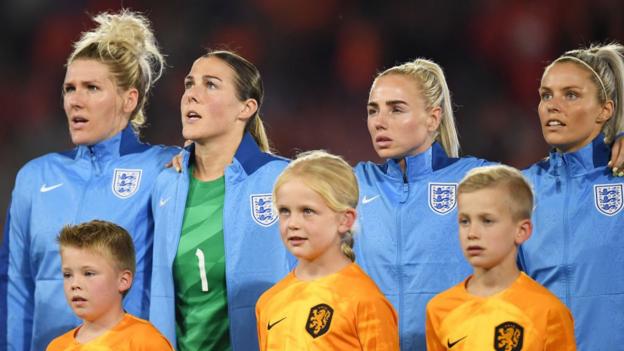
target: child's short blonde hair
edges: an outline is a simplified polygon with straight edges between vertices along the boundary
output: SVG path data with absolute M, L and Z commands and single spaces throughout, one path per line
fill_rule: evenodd
M 339 156 L 334 155 L 321 150 L 300 153 L 295 160 L 291 162 L 278 178 L 273 189 L 273 198 L 276 199 L 276 193 L 283 184 L 295 178 L 299 179 L 307 186 L 321 196 L 329 208 L 336 212 L 341 212 L 351 208 L 355 209 L 359 200 L 359 190 L 356 178 L 351 166 Z M 344 254 L 354 262 L 355 258 L 353 250 L 353 235 L 350 231 L 343 236 L 341 249 Z
M 530 219 L 532 214 L 534 197 L 532 189 L 525 177 L 516 169 L 512 167 L 504 165 L 494 165 L 475 168 L 468 172 L 458 186 L 458 194 L 471 192 L 487 188 L 499 187 L 504 187 L 507 191 L 510 204 L 511 213 L 514 220 Z
M 128 232 L 123 228 L 113 223 L 99 220 L 95 220 L 76 225 L 67 225 L 61 231 L 57 239 L 61 250 L 66 247 L 91 250 L 96 252 L 109 258 L 112 265 L 120 271 L 127 270 L 134 276 L 136 268 L 135 251 L 132 239 Z

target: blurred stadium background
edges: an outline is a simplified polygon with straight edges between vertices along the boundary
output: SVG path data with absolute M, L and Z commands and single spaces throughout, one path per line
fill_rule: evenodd
M 402 1 L 340 0 L 155 1 L 127 0 L 3 0 L 0 5 L 0 157 L 0 210 L 5 214 L 16 173 L 23 164 L 36 156 L 71 147 L 61 100 L 61 87 L 64 76 L 64 63 L 81 31 L 93 27 L 88 15 L 105 10 L 115 11 L 123 7 L 144 12 L 153 22 L 157 38 L 168 59 L 168 69 L 153 91 L 147 113 L 150 124 L 143 137 L 150 143 L 181 145 L 179 102 L 183 89 L 183 79 L 194 60 L 208 48 L 227 48 L 236 50 L 258 66 L 262 74 L 266 93 L 263 108 L 263 117 L 276 152 L 289 157 L 301 150 L 321 148 L 343 155 L 353 164 L 361 160 L 377 160 L 366 129 L 366 104 L 370 83 L 379 70 L 418 57 L 431 58 L 444 67 L 453 97 L 463 153 L 526 168 L 547 153 L 537 118 L 538 86 L 543 66 L 565 51 L 596 41 L 624 40 L 624 3 L 618 0 L 406 0 Z

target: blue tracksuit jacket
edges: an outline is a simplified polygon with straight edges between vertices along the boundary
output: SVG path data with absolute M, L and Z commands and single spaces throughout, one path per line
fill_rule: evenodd
M 261 152 L 250 134 L 245 134 L 232 162 L 225 171 L 225 192 L 223 220 L 227 297 L 231 344 L 234 351 L 258 350 L 255 310 L 255 303 L 262 293 L 284 277 L 294 266 L 295 260 L 286 250 L 280 238 L 277 216 L 272 209 L 272 190 L 275 180 L 287 164 L 287 160 Z M 189 185 L 188 167 L 193 148 L 184 151 L 184 166 L 181 174 L 169 169 L 160 174 L 154 191 L 153 206 L 155 222 L 154 256 L 151 297 L 150 320 L 175 346 L 175 298 L 172 266 L 176 255 L 182 226 Z
M 470 157 L 462 158 L 449 158 L 437 142 L 432 147 L 421 154 L 406 158 L 407 169 L 404 176 L 396 160 L 390 160 L 380 166 L 371 162 L 358 164 L 355 169 L 360 188 L 359 218 L 357 224 L 355 245 L 356 261 L 373 279 L 398 312 L 401 350 L 425 350 L 425 314 L 427 302 L 435 295 L 459 283 L 471 273 L 471 268 L 464 258 L 459 244 L 456 203 L 456 186 L 468 170 L 487 164 L 487 161 Z
M 575 335 L 579 350 L 624 350 L 624 213 L 622 209 L 624 198 L 624 180 L 613 176 L 606 166 L 610 156 L 610 147 L 603 142 L 602 134 L 591 143 L 576 152 L 562 154 L 553 151 L 548 158 L 535 164 L 523 172 L 533 184 L 536 196 L 536 207 L 533 215 L 534 231 L 530 239 L 521 246 L 519 257 L 522 268 L 533 278 L 549 289 L 570 308 L 575 320 Z
M 132 235 L 137 253 L 137 269 L 132 288 L 126 297 L 124 306 L 129 313 L 146 318 L 148 310 L 149 270 L 151 266 L 151 252 L 153 223 L 149 198 L 157 176 L 163 167 L 180 149 L 142 144 L 129 126 L 120 133 L 107 140 L 92 146 L 80 146 L 66 153 L 51 153 L 28 162 L 18 173 L 12 196 L 0 259 L 0 271 L 3 275 L 0 299 L 0 307 L 7 316 L 0 316 L 8 324 L 0 332 L 3 344 L 6 335 L 10 350 L 44 350 L 52 339 L 77 326 L 80 322 L 69 307 L 64 296 L 59 250 L 56 238 L 63 226 L 98 219 L 111 221 L 125 228 Z

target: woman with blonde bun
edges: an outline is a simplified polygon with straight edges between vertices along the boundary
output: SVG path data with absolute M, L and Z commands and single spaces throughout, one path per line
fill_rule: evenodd
M 114 222 L 131 233 L 137 252 L 137 263 L 134 284 L 124 300 L 124 310 L 141 318 L 147 318 L 149 303 L 148 291 L 150 278 L 153 223 L 150 206 L 150 195 L 156 177 L 166 163 L 179 150 L 142 143 L 138 137 L 145 122 L 144 108 L 151 88 L 161 75 L 164 67 L 164 59 L 158 48 L 148 19 L 137 13 L 124 10 L 118 13 L 100 13 L 92 19 L 98 24 L 95 28 L 82 34 L 68 59 L 63 87 L 63 104 L 74 149 L 68 151 L 51 153 L 30 161 L 18 173 L 12 195 L 0 258 L 0 271 L 2 278 L 0 289 L 0 320 L 7 321 L 0 332 L 0 349 L 6 347 L 11 350 L 43 350 L 54 337 L 77 326 L 80 321 L 64 301 L 63 284 L 59 254 L 55 239 L 64 226 L 96 219 Z M 85 275 L 96 277 L 98 272 L 85 267 Z M 85 309 L 89 309 L 90 301 L 80 301 Z

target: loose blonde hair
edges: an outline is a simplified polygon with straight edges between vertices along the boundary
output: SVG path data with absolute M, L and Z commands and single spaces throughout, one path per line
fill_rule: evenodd
M 414 79 L 419 86 L 424 100 L 426 109 L 429 110 L 436 107 L 440 107 L 442 112 L 442 118 L 435 139 L 439 142 L 450 157 L 458 157 L 460 147 L 451 100 L 450 92 L 446 80 L 444 73 L 441 67 L 433 61 L 422 58 L 418 58 L 413 61 L 404 63 L 390 68 L 379 74 L 376 78 L 394 74 L 406 76 Z
M 74 49 L 67 61 L 67 66 L 79 59 L 89 59 L 96 60 L 106 65 L 111 72 L 113 80 L 117 87 L 125 91 L 131 88 L 136 88 L 138 92 L 137 106 L 130 116 L 130 122 L 135 132 L 139 132 L 146 122 L 144 110 L 151 87 L 161 77 L 165 64 L 165 60 L 159 49 L 148 19 L 141 14 L 124 9 L 118 13 L 102 12 L 91 19 L 97 23 L 97 27 L 87 32 L 83 32 L 81 38 L 73 44 Z
M 352 168 L 345 160 L 340 157 L 321 150 L 300 153 L 280 175 L 276 181 L 273 191 L 273 198 L 276 199 L 276 193 L 281 186 L 292 179 L 298 179 L 322 197 L 329 208 L 335 212 L 342 212 L 350 208 L 355 209 L 359 199 L 359 190 L 356 178 Z M 355 260 L 353 232 L 350 230 L 341 237 L 341 250 L 351 261 Z
M 545 68 L 544 75 L 548 69 L 557 63 L 566 62 L 570 62 L 575 64 L 591 73 L 592 79 L 597 88 L 598 94 L 597 98 L 603 104 L 610 100 L 614 101 L 614 111 L 613 115 L 604 125 L 602 130 L 605 135 L 605 142 L 609 144 L 614 141 L 616 134 L 624 130 L 624 46 L 618 43 L 612 43 L 604 45 L 593 44 L 586 48 L 568 51 L 562 55 Z
M 458 186 L 458 194 L 468 193 L 488 188 L 500 187 L 504 187 L 507 191 L 512 217 L 515 220 L 530 219 L 532 214 L 534 197 L 532 189 L 525 177 L 515 168 L 504 165 L 495 165 L 474 168 L 467 173 Z
M 61 251 L 65 248 L 69 247 L 93 251 L 108 258 L 111 264 L 119 271 L 129 270 L 134 277 L 136 269 L 135 248 L 131 237 L 125 229 L 113 223 L 99 220 L 95 220 L 76 225 L 66 225 L 60 232 L 57 239 Z M 124 295 L 128 292 L 125 290 Z

